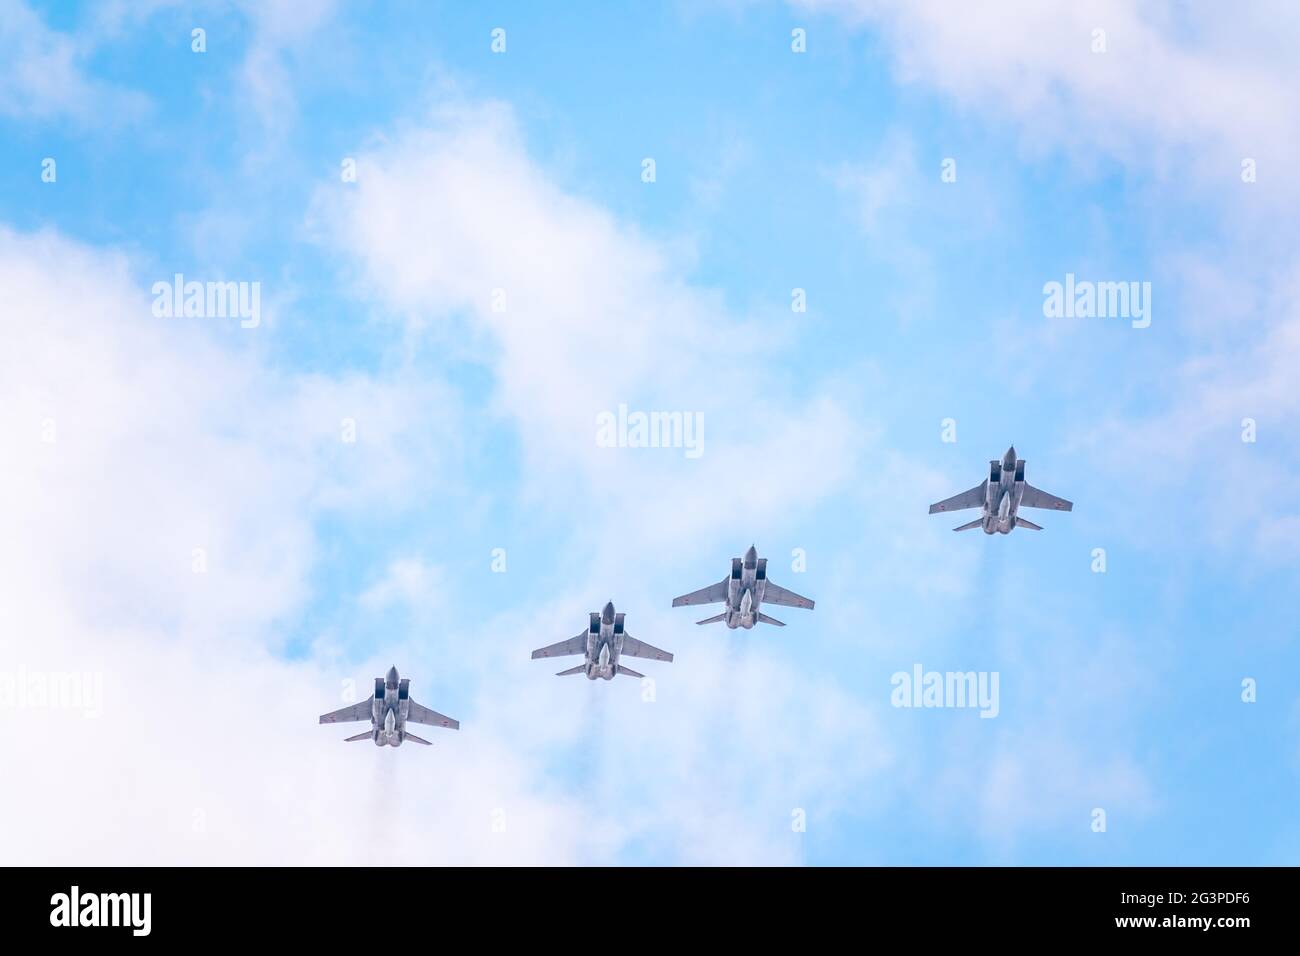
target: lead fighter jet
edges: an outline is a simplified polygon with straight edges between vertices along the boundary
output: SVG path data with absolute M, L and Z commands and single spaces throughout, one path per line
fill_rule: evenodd
M 455 730 L 459 729 L 459 722 L 417 703 L 409 697 L 409 679 L 399 679 L 398 672 L 394 666 L 387 673 L 386 678 L 376 678 L 374 695 L 364 701 L 321 716 L 319 720 L 320 724 L 369 720 L 372 724 L 372 729 L 344 739 L 349 742 L 370 739 L 378 746 L 399 746 L 405 739 L 426 745 L 432 744 L 405 729 L 408 722 L 442 727 Z
M 613 603 L 609 601 L 601 612 L 590 612 L 588 629 L 569 640 L 535 650 L 531 654 L 532 659 L 583 654 L 586 659 L 583 663 L 557 673 L 559 677 L 585 673 L 589 680 L 600 678 L 611 680 L 617 674 L 635 677 L 646 676 L 619 663 L 621 656 L 636 657 L 671 662 L 673 655 L 636 639 L 624 631 L 624 613 L 615 611 Z
M 762 614 L 760 608 L 764 602 L 775 605 L 813 609 L 815 602 L 783 588 L 766 579 L 767 559 L 758 558 L 756 549 L 752 544 L 743 557 L 732 559 L 731 575 L 716 584 L 673 599 L 673 607 L 708 604 L 725 602 L 727 606 L 722 613 L 697 622 L 701 625 L 722 621 L 731 629 L 739 627 L 750 629 L 757 623 L 785 626 L 783 622 Z
M 1016 458 L 1016 450 L 1012 445 L 1001 460 L 990 461 L 989 477 L 975 488 L 930 506 L 929 514 L 982 507 L 982 516 L 953 530 L 961 531 L 982 527 L 986 534 L 1000 533 L 1008 534 L 1017 526 L 1039 531 L 1043 528 L 1017 514 L 1021 507 L 1068 511 L 1072 511 L 1072 503 L 1031 486 L 1025 480 L 1025 460 Z

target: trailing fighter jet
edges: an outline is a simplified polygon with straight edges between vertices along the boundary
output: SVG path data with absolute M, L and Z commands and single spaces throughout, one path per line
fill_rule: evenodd
M 731 629 L 739 627 L 750 629 L 757 623 L 785 626 L 783 622 L 762 614 L 760 608 L 763 603 L 793 607 L 813 609 L 814 602 L 777 585 L 766 578 L 767 559 L 758 558 L 755 546 L 751 546 L 742 558 L 733 558 L 730 576 L 716 584 L 673 599 L 673 607 L 725 602 L 726 608 L 722 613 L 697 622 L 702 625 L 722 621 Z
M 1025 460 L 1016 458 L 1016 451 L 1013 445 L 1000 461 L 990 461 L 989 477 L 975 488 L 930 506 L 929 514 L 975 508 L 982 508 L 982 517 L 953 529 L 961 531 L 982 527 L 986 534 L 1000 533 L 1008 534 L 1017 526 L 1039 531 L 1043 528 L 1017 514 L 1021 507 L 1068 511 L 1072 511 L 1072 503 L 1031 486 L 1025 480 Z
M 532 659 L 585 654 L 585 662 L 560 672 L 556 676 L 584 674 L 591 680 L 599 678 L 610 680 L 617 674 L 640 678 L 645 676 L 619 663 L 622 656 L 643 658 L 671 662 L 673 655 L 633 638 L 624 631 L 624 613 L 615 611 L 613 603 L 609 601 L 601 612 L 590 612 L 589 628 L 573 638 L 532 652 Z
M 341 722 L 369 721 L 373 724 L 370 730 L 345 739 L 349 742 L 370 739 L 378 746 L 388 745 L 396 747 L 407 739 L 427 746 L 432 744 L 405 729 L 408 722 L 442 727 L 455 730 L 459 729 L 459 722 L 418 704 L 409 697 L 409 679 L 399 679 L 398 672 L 394 666 L 387 673 L 386 678 L 376 678 L 374 695 L 361 702 L 321 716 L 318 721 L 322 724 Z

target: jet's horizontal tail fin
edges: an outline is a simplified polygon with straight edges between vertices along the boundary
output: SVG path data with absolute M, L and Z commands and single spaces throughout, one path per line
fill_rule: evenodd
M 1042 527 L 1022 517 L 1017 516 L 1016 521 L 1016 527 L 1022 527 L 1034 530 L 1043 530 Z
M 368 730 L 347 738 L 345 738 L 345 742 L 353 742 L 373 739 L 373 730 Z
M 780 621 L 760 612 L 758 615 L 758 621 L 762 623 L 783 627 L 786 625 Z
M 585 673 L 587 664 L 583 663 L 557 673 L 556 676 L 567 676 Z
M 618 675 L 622 675 L 639 678 L 644 678 L 645 675 L 619 664 L 616 671 Z
M 404 739 L 408 741 L 413 741 L 428 746 L 432 746 L 431 742 L 424 739 L 408 731 L 405 735 Z
M 697 622 L 698 625 L 701 625 L 719 622 L 724 620 L 726 615 L 724 612 Z
M 979 518 L 953 529 L 955 531 L 961 531 L 974 529 L 981 526 L 983 518 Z

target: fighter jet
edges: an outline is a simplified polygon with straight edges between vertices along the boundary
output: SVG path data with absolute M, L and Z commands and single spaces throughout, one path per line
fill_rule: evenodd
M 373 696 L 361 702 L 321 716 L 318 721 L 322 724 L 342 722 L 371 721 L 372 729 L 344 739 L 349 742 L 370 739 L 378 746 L 399 746 L 406 740 L 426 745 L 432 744 L 406 729 L 407 722 L 443 727 L 455 730 L 459 729 L 459 722 L 418 704 L 409 697 L 409 679 L 399 679 L 398 670 L 393 666 L 384 678 L 376 678 Z
M 1000 533 L 1008 534 L 1017 526 L 1039 531 L 1043 528 L 1017 514 L 1021 507 L 1068 511 L 1072 511 L 1072 503 L 1031 486 L 1025 480 L 1025 460 L 1016 458 L 1016 450 L 1012 445 L 1001 460 L 990 461 L 989 477 L 975 488 L 930 506 L 929 514 L 976 508 L 981 508 L 983 512 L 981 517 L 953 529 L 961 531 L 982 527 L 986 534 Z
M 583 654 L 586 659 L 583 663 L 557 673 L 556 677 L 583 674 L 591 680 L 599 678 L 610 680 L 617 674 L 640 678 L 646 676 L 620 664 L 620 657 L 625 656 L 672 662 L 673 655 L 634 638 L 624 630 L 624 613 L 615 611 L 613 603 L 609 601 L 601 612 L 590 612 L 588 629 L 569 640 L 532 651 L 531 658 L 536 659 Z
M 673 599 L 673 607 L 711 604 L 725 601 L 726 607 L 722 613 L 697 622 L 701 625 L 722 621 L 731 629 L 739 627 L 750 629 L 757 623 L 785 626 L 782 622 L 762 613 L 760 609 L 764 602 L 775 605 L 813 609 L 814 601 L 793 593 L 766 579 L 767 559 L 758 558 L 756 548 L 752 545 L 742 558 L 733 558 L 730 575 L 719 583 Z

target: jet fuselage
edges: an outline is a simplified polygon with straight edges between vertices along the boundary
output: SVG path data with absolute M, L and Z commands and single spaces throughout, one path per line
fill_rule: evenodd
M 1025 486 L 1024 471 L 1024 461 L 1016 458 L 1014 446 L 1007 451 L 1001 461 L 990 461 L 990 475 L 986 485 L 986 497 L 981 529 L 987 534 L 1008 534 L 1014 529 Z
M 587 645 L 586 677 L 591 680 L 599 679 L 611 680 L 616 676 L 618 663 L 623 643 L 623 614 L 615 612 L 612 602 L 608 602 L 600 614 L 591 613 Z
M 727 608 L 724 622 L 729 629 L 739 628 L 752 629 L 757 623 L 766 584 L 766 559 L 759 559 L 755 548 L 751 546 L 742 558 L 733 560 L 732 572 L 728 582 Z
M 956 533 L 980 528 L 989 536 L 995 533 L 1008 534 L 1019 527 L 1042 532 L 1041 526 L 1019 515 L 1022 509 L 1041 509 L 1067 512 L 1073 510 L 1073 503 L 1028 484 L 1025 478 L 1025 460 L 1018 458 L 1013 445 L 1001 459 L 990 460 L 988 475 L 978 486 L 930 505 L 929 514 L 960 511 L 979 508 L 980 516 L 953 529 Z
M 406 737 L 405 724 L 409 709 L 409 680 L 400 678 L 395 667 L 389 670 L 385 679 L 376 679 L 374 697 L 372 703 L 372 739 L 377 746 L 400 746 Z

